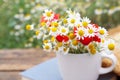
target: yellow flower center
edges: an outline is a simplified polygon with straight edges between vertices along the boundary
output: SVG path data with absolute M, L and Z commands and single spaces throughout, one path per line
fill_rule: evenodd
M 106 32 L 102 29 L 98 31 L 100 32 L 99 33 L 102 35 L 106 34 L 104 33 Z
M 30 40 L 28 41 L 33 42 L 34 39 L 32 37 L 28 39 Z
M 75 19 L 71 19 L 70 23 L 71 22 L 73 25 L 75 23 Z
M 50 49 L 50 46 L 46 45 L 45 48 L 46 50 Z
M 39 35 L 40 31 L 38 30 L 34 33 L 37 35 Z
M 78 27 L 80 27 L 80 24 L 77 24 Z
M 67 48 L 63 48 L 63 51 L 66 52 L 67 50 Z
M 88 26 L 88 23 L 85 21 L 83 21 L 82 24 L 85 28 L 86 27 Z
M 26 30 L 30 30 L 31 29 L 31 25 L 27 25 L 26 28 Z
M 108 49 L 110 50 L 114 50 L 115 46 L 115 44 L 111 43 L 109 44 L 108 45 Z
M 57 52 L 59 48 L 57 47 L 55 47 L 55 49 Z
M 72 43 L 75 47 L 76 46 L 78 45 L 78 41 L 77 40 L 73 40 Z
M 93 34 L 91 33 L 95 32 L 91 29 L 88 30 L 89 34 Z
M 62 45 L 62 42 L 58 42 L 57 45 L 58 47 L 62 47 L 63 43 Z
M 81 37 L 82 36 L 84 35 L 84 31 L 83 30 L 79 30 L 78 33 Z
M 42 26 L 45 26 L 45 22 L 43 22 L 39 24 Z
M 46 12 L 47 17 L 50 17 L 51 16 L 51 12 Z
M 68 22 L 67 19 L 64 19 L 63 22 L 65 24 L 69 23 Z
M 53 21 L 52 26 L 57 27 L 58 27 L 59 24 L 57 22 L 54 22 Z
M 90 52 L 92 55 L 96 54 L 96 49 L 91 49 Z
M 95 48 L 94 44 L 89 44 L 88 48 L 90 49 L 94 49 Z
M 70 39 L 74 39 L 75 37 L 76 36 L 72 33 L 70 33 L 69 36 Z
M 55 37 L 51 37 L 51 42 L 54 42 L 55 41 Z
M 67 32 L 66 31 L 66 29 L 64 28 L 60 31 L 63 33 Z
M 42 5 L 40 4 L 35 5 L 38 7 L 39 7 Z
M 54 27 L 50 29 L 53 31 L 51 32 L 56 32 L 57 30 L 58 29 Z
M 30 15 L 31 14 L 26 14 L 25 17 L 29 17 Z
M 43 40 L 44 45 L 46 43 L 48 43 L 48 40 Z

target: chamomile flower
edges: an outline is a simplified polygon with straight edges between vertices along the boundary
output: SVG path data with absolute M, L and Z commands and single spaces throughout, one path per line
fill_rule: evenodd
M 69 50 L 70 49 L 66 47 L 62 47 L 62 51 L 64 55 L 68 54 Z
M 90 54 L 94 55 L 98 52 L 97 51 L 94 47 L 94 49 L 90 49 L 89 53 L 90 51 Z
M 70 18 L 66 19 L 68 20 L 68 26 L 71 28 L 75 26 L 79 26 L 77 25 L 81 22 L 77 19 L 75 18 Z
M 115 44 L 114 40 L 110 39 L 107 41 L 109 51 L 110 50 L 114 50 L 115 48 Z
M 55 47 L 54 45 L 54 51 L 57 52 L 62 52 L 63 48 L 62 50 L 63 44 L 62 42 L 58 42 L 57 42 Z
M 109 39 L 105 41 L 104 44 L 103 48 L 106 53 L 110 54 L 115 48 L 115 44 L 114 40 L 110 39 Z
M 92 43 L 91 42 L 88 46 L 88 50 L 90 54 L 94 55 L 98 52 L 97 51 L 94 44 Z
M 52 10 L 47 10 L 49 9 L 45 10 L 45 14 L 44 12 L 43 15 L 45 18 L 45 20 L 52 20 L 54 17 L 54 12 L 53 14 Z
M 108 34 L 106 29 L 101 27 L 98 28 L 98 33 L 101 38 L 103 38 L 107 36 Z
M 63 26 L 59 28 L 59 32 L 61 35 L 65 35 L 68 34 L 69 29 L 65 27 L 63 27 Z
M 78 40 L 72 40 L 71 43 L 71 47 L 75 49 L 79 48 L 78 47 L 78 43 L 79 44 Z
M 62 21 L 65 26 L 68 22 L 68 21 L 65 17 Z
M 66 11 L 68 15 L 69 18 L 74 18 L 78 20 L 82 19 L 81 18 L 79 13 L 77 11 L 77 14 L 74 10 L 74 12 L 70 10 Z
M 41 30 L 36 30 L 35 33 L 37 39 L 40 39 L 42 37 L 43 33 L 41 32 L 39 31 Z
M 56 36 L 58 33 L 58 28 L 56 27 L 50 27 L 50 31 L 49 35 Z
M 97 28 L 96 28 L 91 25 L 87 28 L 87 35 L 90 37 L 94 37 L 96 34 Z
M 75 36 L 73 32 L 70 32 L 72 33 L 68 33 L 70 34 L 68 35 L 70 40 L 76 39 L 75 38 Z
M 85 17 L 83 17 L 83 19 L 81 21 L 82 26 L 86 28 L 86 26 L 87 28 L 90 23 L 91 21 L 89 18 Z
M 58 21 L 53 21 L 51 24 L 52 27 L 59 27 L 60 23 L 56 22 Z
M 43 49 L 46 51 L 50 52 L 52 49 L 52 44 L 51 43 L 47 43 L 43 45 Z
M 30 14 L 26 14 L 24 17 L 25 22 L 26 21 L 31 19 L 31 15 Z
M 27 24 L 29 25 L 26 25 L 26 30 L 33 30 L 34 29 L 34 25 L 33 24 L 31 25 Z
M 50 42 L 55 45 L 56 45 L 56 40 L 54 36 L 53 35 L 50 39 Z
M 84 39 L 84 37 L 86 37 L 87 30 L 83 27 L 78 28 L 75 32 L 76 38 L 79 39 Z
M 77 23 L 78 22 L 76 18 L 70 18 L 66 19 L 68 20 L 68 26 L 70 27 L 74 27 Z

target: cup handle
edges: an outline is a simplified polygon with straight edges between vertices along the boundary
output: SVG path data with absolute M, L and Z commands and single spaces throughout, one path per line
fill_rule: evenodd
M 102 58 L 110 58 L 108 59 L 112 60 L 112 65 L 111 66 L 107 68 L 103 68 L 101 67 L 99 71 L 100 74 L 105 74 L 111 72 L 114 68 L 116 64 L 117 60 L 114 54 L 109 54 L 109 55 L 105 53 L 103 53 L 101 54 Z

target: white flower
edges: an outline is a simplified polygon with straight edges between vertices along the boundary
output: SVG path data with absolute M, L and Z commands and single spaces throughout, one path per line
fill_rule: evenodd
M 32 14 L 34 14 L 36 11 L 33 7 L 30 12 Z
M 96 29 L 93 25 L 89 25 L 87 29 L 87 35 L 90 37 L 94 37 L 96 35 L 97 27 Z
M 44 34 L 42 37 L 43 40 L 47 39 L 49 36 L 49 35 Z
M 80 27 L 76 29 L 78 30 L 75 31 L 76 38 L 79 39 L 84 39 L 85 36 L 86 38 L 87 34 L 87 29 L 84 28 L 84 27 Z
M 58 33 L 58 28 L 56 27 L 50 27 L 50 31 L 49 35 L 56 36 Z
M 18 19 L 19 18 L 19 14 L 15 14 L 14 17 L 14 18 Z
M 116 11 L 120 11 L 120 6 L 118 6 L 117 8 L 116 6 Z
M 101 15 L 103 13 L 102 9 L 95 9 L 95 14 L 97 15 Z
M 30 25 L 28 25 L 30 24 L 26 25 L 26 30 L 33 30 L 34 28 L 34 24 Z
M 83 17 L 83 19 L 81 21 L 82 26 L 86 28 L 86 26 L 87 28 L 90 23 L 91 21 L 89 18 L 85 17 Z
M 31 15 L 30 14 L 26 14 L 24 17 L 25 22 L 26 21 L 31 19 Z
M 43 34 L 40 30 L 36 30 L 35 33 L 37 39 L 41 39 L 41 38 Z
M 67 10 L 69 11 L 65 11 L 68 13 L 68 17 L 71 18 L 76 18 L 74 19 L 80 20 L 81 19 L 80 14 L 75 12 L 76 11 L 72 12 L 71 10 Z
M 78 25 L 79 22 L 80 24 L 80 20 L 81 18 L 79 13 L 73 12 L 70 10 L 65 12 L 69 13 L 68 14 L 68 17 L 67 22 L 68 20 L 68 25 L 69 27 L 73 27 Z
M 25 46 L 26 48 L 31 47 L 32 47 L 32 43 L 29 43 L 25 44 Z
M 19 32 L 15 32 L 14 34 L 15 36 L 19 36 L 21 34 Z
M 111 15 L 115 13 L 116 9 L 115 8 L 111 8 L 110 10 L 109 8 L 108 14 Z
M 106 29 L 101 27 L 99 27 L 98 30 L 98 34 L 100 38 L 103 38 L 107 36 L 108 34 Z
M 21 25 L 15 25 L 15 27 L 13 27 L 17 30 L 19 30 L 21 27 Z
M 63 47 L 62 46 L 62 50 L 64 55 L 68 54 L 69 50 L 69 48 Z
M 68 54 L 69 50 L 70 49 L 62 46 L 62 47 L 55 46 L 57 47 L 54 47 L 54 51 L 57 53 L 61 53 L 65 55 Z
M 25 32 L 22 28 L 19 32 L 21 33 L 19 34 L 23 34 Z
M 45 18 L 45 20 L 52 20 L 54 17 L 54 12 L 53 14 L 52 10 L 47 10 L 49 9 L 45 10 L 45 14 L 44 12 L 43 15 Z
M 45 43 L 43 46 L 44 50 L 50 52 L 52 49 L 52 44 L 50 43 Z
M 51 26 L 54 27 L 59 27 L 60 26 L 60 22 L 54 21 L 52 23 L 51 21 Z
M 69 34 L 68 33 L 69 29 L 65 27 L 61 26 L 63 27 L 59 27 L 59 33 L 63 35 Z
M 105 52 L 109 54 L 112 53 L 112 52 L 115 48 L 115 44 L 114 40 L 110 39 L 107 40 L 106 39 L 102 46 Z
M 69 43 L 71 43 L 70 46 L 71 44 L 71 48 L 77 49 L 78 48 L 78 44 L 79 44 L 77 40 L 73 40 Z
M 76 26 L 77 26 L 77 25 L 80 21 L 77 19 L 73 17 L 74 18 L 70 18 L 66 19 L 68 20 L 68 25 L 70 28 Z

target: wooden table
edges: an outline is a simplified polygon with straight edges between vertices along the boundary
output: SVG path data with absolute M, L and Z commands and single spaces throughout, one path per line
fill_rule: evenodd
M 40 64 L 40 63 L 48 60 L 56 56 L 52 53 L 48 54 L 45 52 L 39 49 L 14 49 L 12 50 L 0 50 L 0 80 L 20 80 L 22 79 L 20 75 L 18 74 L 21 72 L 25 70 L 34 66 L 35 65 Z M 101 80 L 107 80 L 105 79 L 102 78 L 107 77 L 110 79 L 106 79 L 109 80 L 116 80 L 116 75 L 112 73 L 108 74 L 100 77 L 103 79 L 99 79 Z

